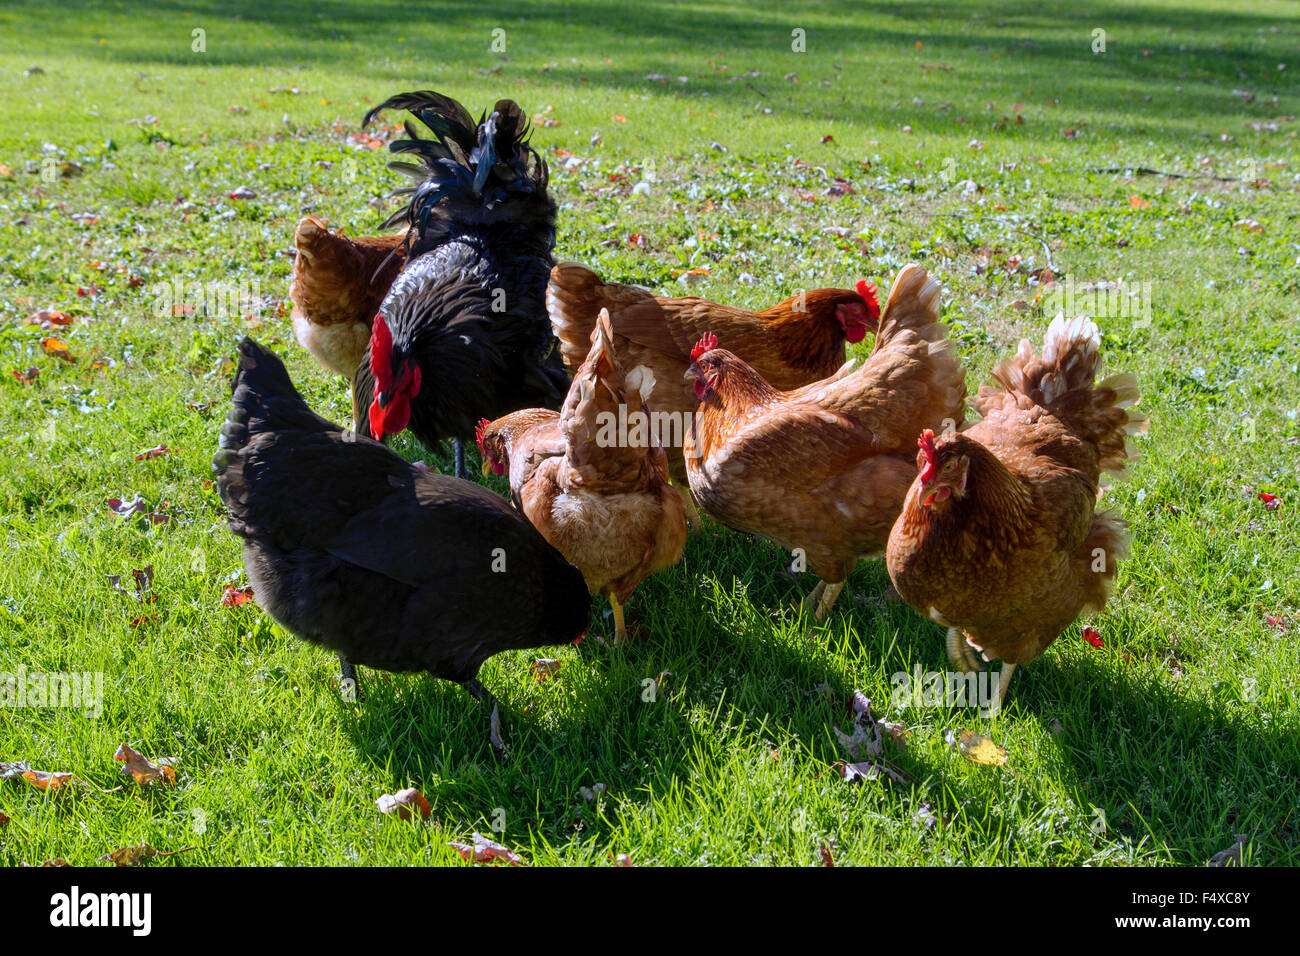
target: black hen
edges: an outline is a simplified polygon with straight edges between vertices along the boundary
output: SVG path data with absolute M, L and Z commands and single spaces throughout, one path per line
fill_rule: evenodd
M 590 599 L 582 576 L 509 504 L 482 486 L 418 469 L 379 443 L 344 430 L 310 411 L 295 389 L 280 359 L 247 337 L 243 339 L 233 389 L 233 407 L 223 427 L 214 469 L 233 532 L 244 539 L 244 562 L 258 602 L 276 620 L 299 637 L 329 647 L 351 662 L 391 671 L 425 671 L 463 684 L 477 696 L 487 696 L 475 678 L 483 661 L 496 652 L 570 642 L 584 632 Z
M 385 298 L 374 321 L 370 345 L 353 378 L 355 426 L 378 440 L 409 427 L 430 448 L 448 436 L 457 440 L 457 474 L 465 476 L 462 440 L 472 437 L 476 421 L 528 407 L 559 407 L 569 386 L 545 306 L 545 291 L 553 259 L 556 207 L 548 193 L 548 167 L 527 141 L 530 125 L 518 104 L 503 98 L 477 124 L 461 104 L 436 92 L 424 91 L 396 95 L 369 112 L 366 124 L 387 107 L 408 110 L 433 132 L 435 139 L 421 138 L 410 120 L 404 126 L 410 138 L 392 142 L 392 152 L 411 154 L 420 162 L 393 162 L 389 166 L 414 178 L 418 184 L 396 192 L 411 195 L 409 204 L 384 224 L 409 224 L 407 264 Z

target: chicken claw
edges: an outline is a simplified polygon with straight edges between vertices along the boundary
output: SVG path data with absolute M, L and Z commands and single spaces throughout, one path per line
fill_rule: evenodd
M 961 631 L 956 628 L 949 628 L 946 643 L 949 662 L 952 666 L 965 673 L 976 672 L 983 669 Z

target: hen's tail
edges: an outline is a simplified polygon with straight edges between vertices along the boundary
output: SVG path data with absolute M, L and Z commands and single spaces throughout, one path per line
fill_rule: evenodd
M 502 99 L 476 122 L 458 101 L 430 90 L 397 94 L 367 112 L 363 125 L 369 124 L 383 109 L 406 109 L 434 134 L 434 139 L 421 138 L 411 121 L 404 123 L 409 139 L 394 140 L 389 151 L 412 154 L 416 162 L 394 161 L 388 166 L 414 179 L 414 185 L 395 191 L 394 195 L 410 195 L 409 203 L 385 222 L 384 227 L 407 223 L 416 237 L 428 241 L 430 229 L 436 232 L 440 221 L 454 221 L 459 217 L 478 223 L 515 219 L 531 210 L 545 218 L 554 216 L 554 205 L 547 194 L 549 175 L 546 163 L 528 143 L 530 124 L 522 108 L 512 100 Z
M 960 426 L 966 417 L 966 372 L 939 316 L 941 285 L 921 266 L 913 263 L 904 267 L 894 280 L 881 316 L 872 357 L 892 347 L 907 346 L 909 338 L 914 337 L 928 344 L 921 358 L 925 367 L 923 376 L 907 376 L 908 382 L 899 382 L 900 389 L 912 381 L 923 388 L 914 396 L 912 407 L 919 417 L 915 432 L 938 423 L 944 429 Z
M 655 298 L 649 291 L 616 283 L 607 283 L 591 269 L 575 262 L 562 262 L 552 268 L 546 294 L 546 305 L 554 333 L 559 341 L 565 366 L 575 373 L 587 359 L 600 310 L 607 308 L 614 317 L 623 309 L 639 301 Z
M 977 404 L 984 417 L 1013 399 L 1017 407 L 1026 410 L 1036 405 L 1049 410 L 1080 438 L 1098 448 L 1100 470 L 1120 473 L 1133 456 L 1127 445 L 1127 436 L 1145 433 L 1150 421 L 1133 407 L 1141 397 L 1134 374 L 1118 374 L 1096 383 L 1100 362 L 1100 333 L 1095 323 L 1085 315 L 1069 320 L 1058 314 L 1046 333 L 1042 355 L 1036 355 L 1028 340 L 1021 340 L 1017 353 L 999 364 L 992 374 L 1001 387 L 982 386 Z
M 232 387 L 232 407 L 220 430 L 219 449 L 212 462 L 219 492 L 234 516 L 246 499 L 248 490 L 243 473 L 243 451 L 262 432 L 296 430 L 319 431 L 334 427 L 330 423 L 310 410 L 293 385 L 281 360 L 271 352 L 246 336 L 240 343 L 237 369 Z

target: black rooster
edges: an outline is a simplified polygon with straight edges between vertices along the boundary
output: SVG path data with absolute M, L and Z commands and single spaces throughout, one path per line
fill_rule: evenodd
M 477 697 L 491 699 L 476 677 L 482 662 L 499 651 L 567 643 L 582 635 L 588 619 L 589 597 L 583 577 L 507 502 L 481 486 L 415 467 L 379 443 L 343 429 L 310 411 L 296 390 L 279 358 L 247 337 L 240 345 L 232 408 L 222 428 L 214 469 L 233 532 L 244 539 L 244 563 L 257 600 L 274 619 L 302 638 L 335 650 L 344 661 L 344 677 L 356 677 L 346 661 L 391 671 L 424 671 L 462 684 Z
M 388 292 L 374 320 L 370 345 L 352 380 L 355 426 L 379 440 L 408 428 L 430 448 L 448 436 L 456 440 L 456 475 L 466 477 L 463 440 L 473 437 L 475 422 L 527 407 L 559 408 L 569 385 L 545 307 L 545 291 L 553 259 L 556 205 L 548 194 L 548 166 L 528 143 L 529 122 L 517 103 L 503 98 L 477 124 L 459 102 L 431 90 L 396 95 L 367 113 L 365 124 L 386 108 L 407 109 L 434 133 L 435 139 L 421 138 L 410 120 L 404 126 L 410 138 L 392 142 L 392 152 L 413 154 L 420 162 L 392 162 L 389 166 L 414 178 L 418 184 L 396 192 L 410 195 L 409 204 L 383 225 L 408 224 L 407 264 Z

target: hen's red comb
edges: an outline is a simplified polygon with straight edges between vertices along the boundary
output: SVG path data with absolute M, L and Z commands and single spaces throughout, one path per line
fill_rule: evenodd
M 713 333 L 707 333 L 699 339 L 699 340 L 692 350 L 691 355 L 692 361 L 697 360 L 706 353 L 718 347 L 718 341 L 717 336 Z
M 869 317 L 874 321 L 878 321 L 881 313 L 876 285 L 866 280 L 859 280 L 856 284 L 856 291 L 866 305 Z
M 393 341 L 391 333 L 382 315 L 377 313 L 373 322 L 370 346 L 370 368 L 378 392 L 387 392 L 392 384 L 391 358 Z
M 937 452 L 934 440 L 934 432 L 930 429 L 924 429 L 918 441 L 918 446 L 923 452 L 926 458 L 926 463 L 919 476 L 924 483 L 934 479 L 937 468 Z
M 485 418 L 481 418 L 477 424 L 475 430 L 476 442 L 481 453 L 484 453 L 484 440 L 487 429 L 491 423 Z

